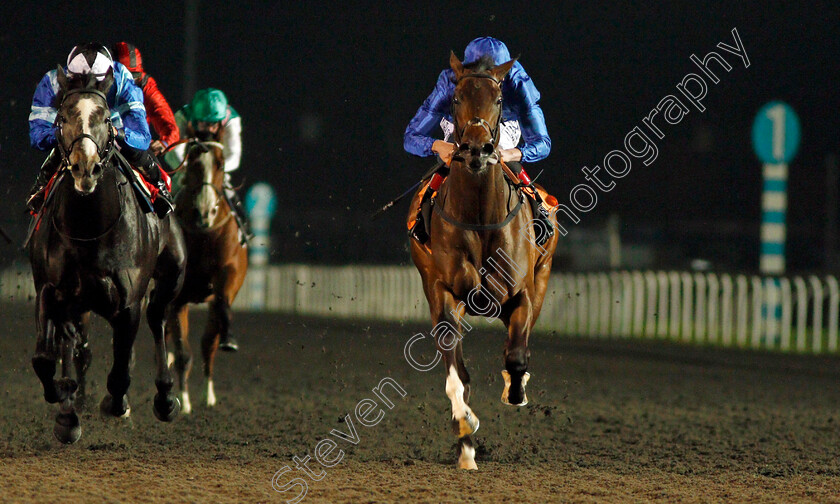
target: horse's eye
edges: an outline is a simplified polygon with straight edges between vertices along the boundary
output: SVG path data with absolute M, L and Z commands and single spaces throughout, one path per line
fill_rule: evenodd
M 502 96 L 498 97 L 497 102 L 496 101 L 497 105 L 503 104 L 502 103 L 502 97 L 500 97 Z
M 457 105 L 461 103 L 460 99 L 457 97 L 453 97 L 453 103 Z

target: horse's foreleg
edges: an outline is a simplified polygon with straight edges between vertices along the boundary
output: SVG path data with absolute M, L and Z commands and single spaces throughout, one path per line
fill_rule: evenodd
M 219 274 L 216 283 L 215 299 L 218 304 L 215 308 L 218 312 L 219 329 L 220 339 L 219 348 L 224 351 L 238 351 L 238 343 L 231 333 L 230 328 L 232 316 L 231 306 L 244 280 L 246 270 L 246 266 L 243 260 L 238 261 L 234 260 L 232 264 L 225 266 Z M 242 260 L 246 257 L 242 251 Z
M 527 371 L 530 354 L 528 347 L 530 332 L 533 322 L 533 315 L 532 304 L 526 290 L 522 292 L 509 301 L 510 315 L 504 319 L 509 333 L 504 353 L 505 361 L 505 368 L 502 372 L 505 384 L 501 399 L 503 403 L 518 406 L 524 406 L 528 403 L 524 388 L 530 376 Z
M 172 306 L 165 327 L 166 335 L 165 339 L 172 343 L 174 350 L 173 364 L 178 379 L 181 396 L 182 413 L 191 414 L 191 404 L 188 389 L 188 380 L 192 365 L 192 354 L 189 342 L 189 310 L 188 305 L 184 304 L 179 306 Z
M 156 286 L 147 310 L 147 320 L 155 342 L 155 354 L 156 374 L 155 383 L 157 390 L 153 403 L 154 414 L 159 420 L 169 422 L 177 416 L 181 408 L 180 400 L 172 393 L 174 382 L 167 360 L 166 342 L 164 338 L 166 309 L 180 289 L 179 277 L 165 274 L 156 278 Z
M 71 378 L 75 351 L 78 335 L 74 322 L 66 322 L 62 328 L 61 348 L 62 360 L 62 378 L 55 383 L 59 401 L 59 410 L 54 428 L 54 435 L 61 442 L 67 444 L 75 443 L 81 437 L 81 426 L 74 407 L 74 403 L 78 386 L 77 382 Z
M 37 294 L 36 308 L 37 314 L 37 337 L 35 353 L 32 359 L 32 366 L 43 386 L 45 400 L 49 403 L 55 403 L 59 400 L 54 378 L 58 356 L 58 349 L 55 338 L 55 326 L 48 308 L 55 302 L 52 298 L 53 290 L 52 285 L 44 285 Z
M 110 321 L 113 329 L 113 364 L 107 379 L 107 389 L 109 394 L 104 397 L 100 405 L 101 412 L 116 417 L 128 417 L 130 413 L 130 407 L 126 395 L 128 389 L 130 385 L 130 375 L 129 366 L 133 347 L 140 321 L 140 305 L 136 304 L 125 308 Z
M 78 408 L 83 409 L 85 405 L 86 393 L 86 374 L 92 360 L 92 351 L 89 346 L 88 341 L 88 335 L 90 316 L 90 312 L 85 312 L 79 318 L 76 345 L 74 355 L 74 359 L 78 384 L 77 399 L 76 403 Z
M 459 450 L 458 467 L 464 469 L 477 469 L 474 457 L 475 453 L 470 436 L 479 428 L 479 420 L 468 405 L 470 379 L 463 362 L 461 347 L 463 332 L 460 321 L 463 314 L 463 307 L 457 307 L 452 293 L 438 285 L 433 299 L 435 299 L 433 319 L 436 323 L 433 333 L 438 351 L 443 355 L 446 373 L 445 391 L 451 402 L 452 410 L 452 418 L 451 423 L 454 434 L 459 438 Z
M 156 374 L 155 383 L 157 390 L 153 403 L 154 414 L 159 420 L 168 422 L 174 420 L 181 408 L 180 400 L 172 393 L 174 383 L 168 362 L 168 355 L 166 350 L 165 329 L 166 312 L 168 307 L 179 294 L 183 285 L 186 256 L 183 239 L 173 215 L 169 221 L 168 241 L 157 261 L 154 275 L 155 287 L 147 309 L 147 320 L 155 342 L 155 352 Z
M 203 370 L 206 381 L 206 404 L 211 407 L 216 405 L 216 401 L 213 379 L 215 360 L 219 347 L 220 335 L 225 323 L 222 319 L 229 307 L 226 308 L 224 302 L 219 302 L 218 297 L 214 297 L 213 301 L 211 301 L 210 312 L 208 316 L 207 326 L 201 342 L 202 348 Z

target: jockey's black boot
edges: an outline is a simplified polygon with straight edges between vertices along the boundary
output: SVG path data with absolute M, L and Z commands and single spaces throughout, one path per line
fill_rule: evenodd
M 535 225 L 535 231 L 536 243 L 539 247 L 543 245 L 554 235 L 554 227 L 550 220 L 550 215 L 547 209 L 542 205 L 543 201 L 541 196 L 534 186 L 532 182 L 520 162 L 513 161 L 505 163 L 517 177 L 520 182 L 518 186 L 530 190 L 535 197 L 526 196 L 531 204 L 533 218 L 536 220 Z
M 430 216 L 432 194 L 435 192 L 431 187 L 427 187 L 421 199 L 420 208 L 415 221 L 409 232 L 410 236 L 421 244 L 425 244 L 430 238 L 426 228 L 426 223 Z
M 546 243 L 548 239 L 552 237 L 554 233 L 554 227 L 550 220 L 549 213 L 542 204 L 543 201 L 538 191 L 532 185 L 526 186 L 532 190 L 536 198 L 527 197 L 530 202 L 534 218 L 538 221 L 535 225 L 536 244 L 540 247 Z
M 140 151 L 139 155 L 132 161 L 137 168 L 141 170 L 148 181 L 156 186 L 159 192 L 153 204 L 156 215 L 161 219 L 165 218 L 174 208 L 172 202 L 172 198 L 161 175 L 159 166 L 154 155 L 148 151 Z
M 42 208 L 46 196 L 45 192 L 46 186 L 61 164 L 61 156 L 57 149 L 53 149 L 48 156 L 42 165 L 39 173 L 34 184 L 31 189 L 26 203 L 29 210 L 33 213 L 38 213 Z
M 235 190 L 226 182 L 224 186 L 224 194 L 228 204 L 231 208 L 235 219 L 241 231 L 241 238 L 240 242 L 243 246 L 254 236 L 251 231 L 249 222 L 247 219 L 245 210 L 241 200 Z

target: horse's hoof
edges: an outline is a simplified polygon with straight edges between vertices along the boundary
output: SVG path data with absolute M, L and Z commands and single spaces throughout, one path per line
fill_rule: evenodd
M 182 391 L 181 395 L 182 413 L 187 415 L 191 414 L 192 409 L 191 406 L 191 402 L 189 397 L 189 393 L 186 391 Z
M 470 458 L 463 459 L 463 457 L 459 457 L 458 464 L 458 469 L 469 470 L 478 470 L 477 465 L 474 459 L 468 459 Z
M 170 422 L 174 420 L 178 415 L 181 409 L 181 404 L 178 398 L 172 395 L 164 396 L 156 395 L 154 400 L 153 409 L 156 418 L 161 421 Z
M 525 387 L 530 378 L 530 373 L 527 372 L 522 376 L 520 388 L 511 390 L 511 380 L 510 375 L 507 370 L 502 370 L 502 374 L 505 384 L 501 399 L 502 403 L 520 407 L 528 404 L 528 400 L 525 391 Z
M 64 377 L 54 381 L 57 394 L 60 402 L 68 400 L 72 402 L 75 400 L 75 395 L 78 388 L 78 383 L 73 379 Z
M 72 444 L 76 442 L 80 439 L 82 431 L 79 419 L 75 412 L 68 413 L 60 413 L 56 416 L 56 420 L 53 432 L 56 439 L 60 442 L 66 444 Z
M 47 403 L 53 404 L 59 402 L 59 398 L 57 392 L 53 391 L 45 391 L 44 394 L 44 398 Z
M 227 337 L 222 337 L 219 344 L 219 349 L 226 352 L 237 352 L 239 349 L 238 341 L 232 336 L 228 335 Z
M 121 405 L 116 405 L 111 394 L 104 396 L 100 404 L 100 411 L 102 415 L 111 417 L 122 418 L 128 418 L 130 415 L 130 408 L 127 399 L 124 395 Z
M 452 419 L 452 428 L 455 435 L 460 438 L 472 434 L 478 430 L 480 423 L 478 417 L 469 409 L 467 409 L 464 419 Z
M 477 470 L 477 466 L 475 462 L 475 450 L 471 444 L 462 443 L 460 446 L 458 462 L 457 464 L 459 469 L 470 470 Z

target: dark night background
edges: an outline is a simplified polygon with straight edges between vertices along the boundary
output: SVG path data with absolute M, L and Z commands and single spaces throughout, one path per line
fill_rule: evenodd
M 827 156 L 840 152 L 837 82 L 840 77 L 840 6 L 835 2 L 731 2 L 663 2 L 644 7 L 631 4 L 482 2 L 447 6 L 394 2 L 331 4 L 278 2 L 215 2 L 201 0 L 197 84 L 222 88 L 243 118 L 243 162 L 235 181 L 269 181 L 279 194 L 279 212 L 274 221 L 274 262 L 407 262 L 404 203 L 373 223 L 368 214 L 412 184 L 434 160 L 410 157 L 402 148 L 403 130 L 447 63 L 450 48 L 462 58 L 465 45 L 476 36 L 491 35 L 502 39 L 520 59 L 538 87 L 553 144 L 550 158 L 528 168 L 532 176 L 545 169 L 540 181 L 563 202 L 572 186 L 584 181 L 580 167 L 600 164 L 606 152 L 622 146 L 623 138 L 689 72 L 698 71 L 688 58 L 693 53 L 702 58 L 721 41 L 732 44 L 731 28 L 737 28 L 752 65 L 747 69 L 734 54 L 722 53 L 734 69 L 709 88 L 704 114 L 693 109 L 680 125 L 667 127 L 657 161 L 648 168 L 638 163 L 577 227 L 599 233 L 611 213 L 620 215 L 622 240 L 647 246 L 656 254 L 650 267 L 687 267 L 691 258 L 707 258 L 714 267 L 751 271 L 757 268 L 762 168 L 750 144 L 750 127 L 760 105 L 778 98 L 797 110 L 803 129 L 801 150 L 789 169 L 788 271 L 811 271 L 833 266 L 826 253 L 827 199 Z M 176 110 L 189 98 L 184 95 L 184 7 L 179 3 L 96 2 L 46 2 L 18 4 L 5 4 L 0 41 L 3 57 L 0 97 L 0 225 L 21 242 L 25 231 L 24 198 L 45 155 L 29 147 L 27 118 L 34 86 L 46 71 L 63 62 L 73 45 L 89 40 L 134 42 L 142 51 L 146 67 Z M 12 246 L 2 245 L 3 262 L 24 259 Z

